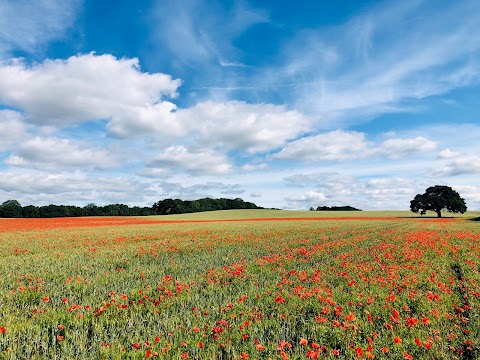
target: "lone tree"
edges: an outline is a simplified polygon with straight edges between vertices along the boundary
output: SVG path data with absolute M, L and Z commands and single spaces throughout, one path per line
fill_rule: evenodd
M 464 199 L 460 197 L 458 192 L 447 186 L 436 185 L 432 187 L 427 188 L 425 194 L 417 194 L 414 199 L 410 203 L 410 208 L 412 212 L 417 213 L 420 211 L 422 215 L 428 210 L 435 211 L 440 219 L 441 215 L 441 211 L 444 210 L 454 213 L 464 213 L 467 209 Z

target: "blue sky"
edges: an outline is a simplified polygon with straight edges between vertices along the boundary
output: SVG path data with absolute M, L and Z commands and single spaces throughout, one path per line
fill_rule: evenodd
M 134 1 L 52 0 L 5 0 L 0 3 L 0 202 L 16 198 L 22 205 L 112 203 L 147 206 L 162 198 L 239 197 L 265 207 L 301 209 L 323 205 L 349 205 L 365 209 L 409 209 L 409 200 L 432 184 L 450 185 L 464 197 L 470 210 L 480 209 L 480 117 L 480 3 L 476 1 L 409 0 L 401 1 L 256 1 L 156 0 Z

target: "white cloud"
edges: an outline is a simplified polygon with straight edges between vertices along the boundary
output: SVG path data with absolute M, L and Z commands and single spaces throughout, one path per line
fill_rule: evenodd
M 232 170 L 232 166 L 226 156 L 212 151 L 198 152 L 193 153 L 183 146 L 174 146 L 166 148 L 161 154 L 154 157 L 147 162 L 147 166 L 155 168 L 168 168 L 184 170 L 193 174 L 224 174 L 229 172 Z
M 90 168 L 95 168 L 104 169 L 114 167 L 120 162 L 111 154 L 107 150 L 91 148 L 90 144 L 66 139 L 52 138 L 43 138 L 37 137 L 25 141 L 21 143 L 16 151 L 4 161 L 8 165 L 31 168 L 44 169 L 60 169 L 82 167 L 83 169 Z
M 66 126 L 90 120 L 103 119 L 110 121 L 110 128 L 114 134 L 122 136 L 131 131 L 144 134 L 154 129 L 167 135 L 178 132 L 177 126 L 171 118 L 170 113 L 176 106 L 162 99 L 166 96 L 175 98 L 177 89 L 180 85 L 180 80 L 174 80 L 168 75 L 157 73 L 152 74 L 141 72 L 138 59 L 118 59 L 111 55 L 98 55 L 91 53 L 89 54 L 73 56 L 65 60 L 46 60 L 42 63 L 29 66 L 23 62 L 18 60 L 6 65 L 0 66 L 0 101 L 4 104 L 22 109 L 31 123 Z
M 230 195 L 239 195 L 245 193 L 245 190 L 241 188 L 241 185 L 237 184 L 233 185 L 231 185 L 226 189 L 222 191 L 221 190 L 221 194 Z
M 359 192 L 360 185 L 361 181 L 357 178 L 353 176 L 344 174 L 336 173 L 329 174 L 311 174 L 311 178 L 312 182 L 315 179 L 314 185 L 316 189 L 321 191 L 325 193 L 331 200 L 336 199 L 347 198 L 353 196 Z
M 247 164 L 242 166 L 242 170 L 247 171 L 247 172 L 261 170 L 269 168 L 267 167 L 269 166 L 265 163 L 260 163 L 262 164 Z
M 324 193 L 313 191 L 309 191 L 300 195 L 294 195 L 286 197 L 285 200 L 287 203 L 289 208 L 303 209 L 307 209 L 313 206 L 315 207 L 319 205 L 319 203 L 323 203 L 327 198 Z
M 460 153 L 453 151 L 449 149 L 445 149 L 441 151 L 440 152 L 438 157 L 441 159 L 448 159 L 455 158 L 460 156 Z
M 310 129 L 310 120 L 298 111 L 288 110 L 284 105 L 260 104 L 250 104 L 239 101 L 216 102 L 212 101 L 201 102 L 191 108 L 177 110 L 176 105 L 163 98 L 174 97 L 181 82 L 161 73 L 142 73 L 137 59 L 118 59 L 111 55 L 97 55 L 92 53 L 70 57 L 65 60 L 46 60 L 42 63 L 29 66 L 18 60 L 0 67 L 0 103 L 21 109 L 30 123 L 60 127 L 72 126 L 90 120 L 106 120 L 109 133 L 121 138 L 144 135 L 154 137 L 156 142 L 164 145 L 172 139 L 191 133 L 197 147 L 221 147 L 227 150 L 239 149 L 251 153 L 270 150 L 283 145 L 287 139 L 293 138 Z
M 480 4 L 475 1 L 453 2 L 441 7 L 414 0 L 398 2 L 386 1 L 370 7 L 345 23 L 334 27 L 311 28 L 297 33 L 286 46 L 276 66 L 269 66 L 260 77 L 257 73 L 250 83 L 270 90 L 286 101 L 294 103 L 306 113 L 318 115 L 321 119 L 318 125 L 327 128 L 342 126 L 347 127 L 353 123 L 366 122 L 378 114 L 415 110 L 421 103 L 417 101 L 430 96 L 446 94 L 454 89 L 480 83 L 480 40 L 475 34 L 480 25 Z M 287 85 L 290 91 L 284 91 Z
M 62 39 L 66 31 L 74 24 L 82 0 L 37 0 L 33 1 L 23 0 L 4 0 L 0 2 L 0 34 L 0 59 L 12 51 L 17 50 L 21 50 L 29 52 L 33 52 L 38 50 L 40 46 L 44 45 L 53 40 Z
M 435 149 L 437 145 L 436 143 L 420 136 L 415 138 L 399 138 L 389 139 L 383 142 L 381 146 L 381 151 L 385 153 L 389 157 L 394 159 L 403 157 L 414 154 L 420 154 L 426 152 L 431 151 Z
M 247 65 L 237 62 L 231 62 L 226 60 L 220 59 L 219 62 L 220 66 L 225 67 L 247 67 Z
M 430 176 L 437 177 L 446 177 L 462 175 L 467 174 L 480 174 L 480 156 L 460 156 L 444 164 L 439 168 L 432 171 Z
M 0 196 L 5 199 L 14 197 L 23 205 L 32 204 L 39 205 L 55 203 L 56 204 L 73 204 L 84 205 L 92 202 L 104 204 L 123 202 L 130 198 L 129 203 L 143 203 L 146 196 L 151 196 L 152 192 L 149 188 L 149 184 L 139 182 L 131 178 L 125 177 L 95 177 L 82 172 L 76 172 L 68 174 L 50 174 L 39 171 L 35 173 L 31 171 L 27 173 L 9 172 L 0 172 Z M 135 199 L 132 200 L 131 193 L 135 194 Z
M 458 191 L 461 197 L 464 198 L 468 206 L 468 210 L 480 210 L 480 188 L 479 186 L 469 185 L 460 185 L 456 184 L 458 185 L 453 185 L 454 190 Z
M 22 115 L 16 111 L 6 110 L 0 110 L 0 152 L 5 151 L 11 150 L 11 148 L 16 146 L 20 140 L 22 140 L 25 135 L 27 131 L 27 126 L 24 124 Z
M 305 193 L 300 195 L 291 196 L 286 198 L 287 201 L 298 202 L 324 201 L 327 198 L 324 193 L 322 193 L 314 191 L 309 191 Z
M 227 2 L 209 0 L 163 1 L 157 1 L 153 13 L 153 23 L 155 27 L 153 39 L 155 43 L 160 43 L 158 55 L 166 58 L 178 67 L 201 67 L 205 69 L 206 65 L 237 66 L 241 63 L 237 60 L 241 55 L 241 51 L 233 46 L 233 41 L 251 26 L 268 21 L 266 14 L 262 11 L 248 7 L 244 1 L 235 1 L 231 7 Z M 213 71 L 210 67 L 209 72 Z
M 220 102 L 207 101 L 198 104 L 191 108 L 177 111 L 176 115 L 182 123 L 186 124 L 197 137 L 196 144 L 201 146 L 214 147 L 221 147 L 228 150 L 239 149 L 251 153 L 267 151 L 283 145 L 288 140 L 309 129 L 309 119 L 297 111 L 288 110 L 285 106 L 268 104 L 250 104 L 238 101 Z
M 161 181 L 156 183 L 152 188 L 156 189 L 157 196 L 164 198 L 176 198 L 184 200 L 193 200 L 207 197 L 214 198 L 225 197 L 226 194 L 228 198 L 234 197 L 245 192 L 241 185 L 218 182 L 195 183 L 191 185 L 186 186 L 184 182 L 180 183 L 167 181 Z
M 290 187 L 303 188 L 309 186 L 319 186 L 319 184 L 324 184 L 333 180 L 337 181 L 341 174 L 334 172 L 328 172 L 324 173 L 320 172 L 317 173 L 311 173 L 307 174 L 299 173 L 290 175 L 284 178 L 285 183 Z
M 306 137 L 290 142 L 279 152 L 271 156 L 275 159 L 290 160 L 319 161 L 330 160 L 349 160 L 365 158 L 372 155 L 373 151 L 369 147 L 369 145 L 365 138 L 365 134 L 361 132 L 337 130 L 317 135 Z
M 348 205 L 363 209 L 407 209 L 410 201 L 419 190 L 419 182 L 405 177 L 383 177 L 365 178 L 362 176 L 349 176 L 338 173 L 299 173 L 284 178 L 287 185 L 295 187 L 302 187 L 311 189 L 300 195 L 293 195 L 285 198 L 289 208 L 307 210 L 311 205 L 315 208 L 320 205 L 333 206 L 343 206 Z
M 338 130 L 327 132 L 318 135 L 301 138 L 288 143 L 281 151 L 271 156 L 275 159 L 313 161 L 344 161 L 377 157 L 386 156 L 392 159 L 397 159 L 419 155 L 421 155 L 437 148 L 437 143 L 420 136 L 413 138 L 393 138 L 386 140 L 381 144 L 377 144 L 366 139 L 366 134 L 362 132 Z
M 374 199 L 391 199 L 396 196 L 403 196 L 412 194 L 415 190 L 415 180 L 410 179 L 406 178 L 375 178 L 366 180 L 363 187 L 362 193 L 370 196 Z
M 147 178 L 156 179 L 163 179 L 170 176 L 172 170 L 168 169 L 147 168 L 136 171 L 136 175 Z
M 174 104 L 168 101 L 164 101 L 157 104 L 140 106 L 134 106 L 125 108 L 123 112 L 119 111 L 112 115 L 111 119 L 107 125 L 107 128 L 112 135 L 122 138 L 126 138 L 141 135 L 150 135 L 154 137 L 156 142 L 160 144 L 167 143 L 170 139 L 184 134 L 187 130 L 177 120 L 173 112 L 176 108 Z

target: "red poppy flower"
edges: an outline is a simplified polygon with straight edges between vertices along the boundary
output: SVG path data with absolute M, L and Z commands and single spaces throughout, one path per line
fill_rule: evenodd
M 355 350 L 356 355 L 360 357 L 363 356 L 363 349 L 361 347 L 357 347 Z

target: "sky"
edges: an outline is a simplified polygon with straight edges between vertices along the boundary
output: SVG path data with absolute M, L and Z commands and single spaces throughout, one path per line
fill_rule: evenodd
M 120 1 L 116 0 L 0 0 L 0 202 L 16 198 L 23 206 L 56 204 L 83 206 L 90 203 L 148 206 L 161 199 L 240 198 L 264 207 L 307 210 L 311 207 L 348 205 L 367 210 L 408 209 L 414 196 L 432 185 L 447 185 L 460 192 L 470 210 L 480 210 L 480 6 L 479 0 L 330 1 L 166 0 Z

